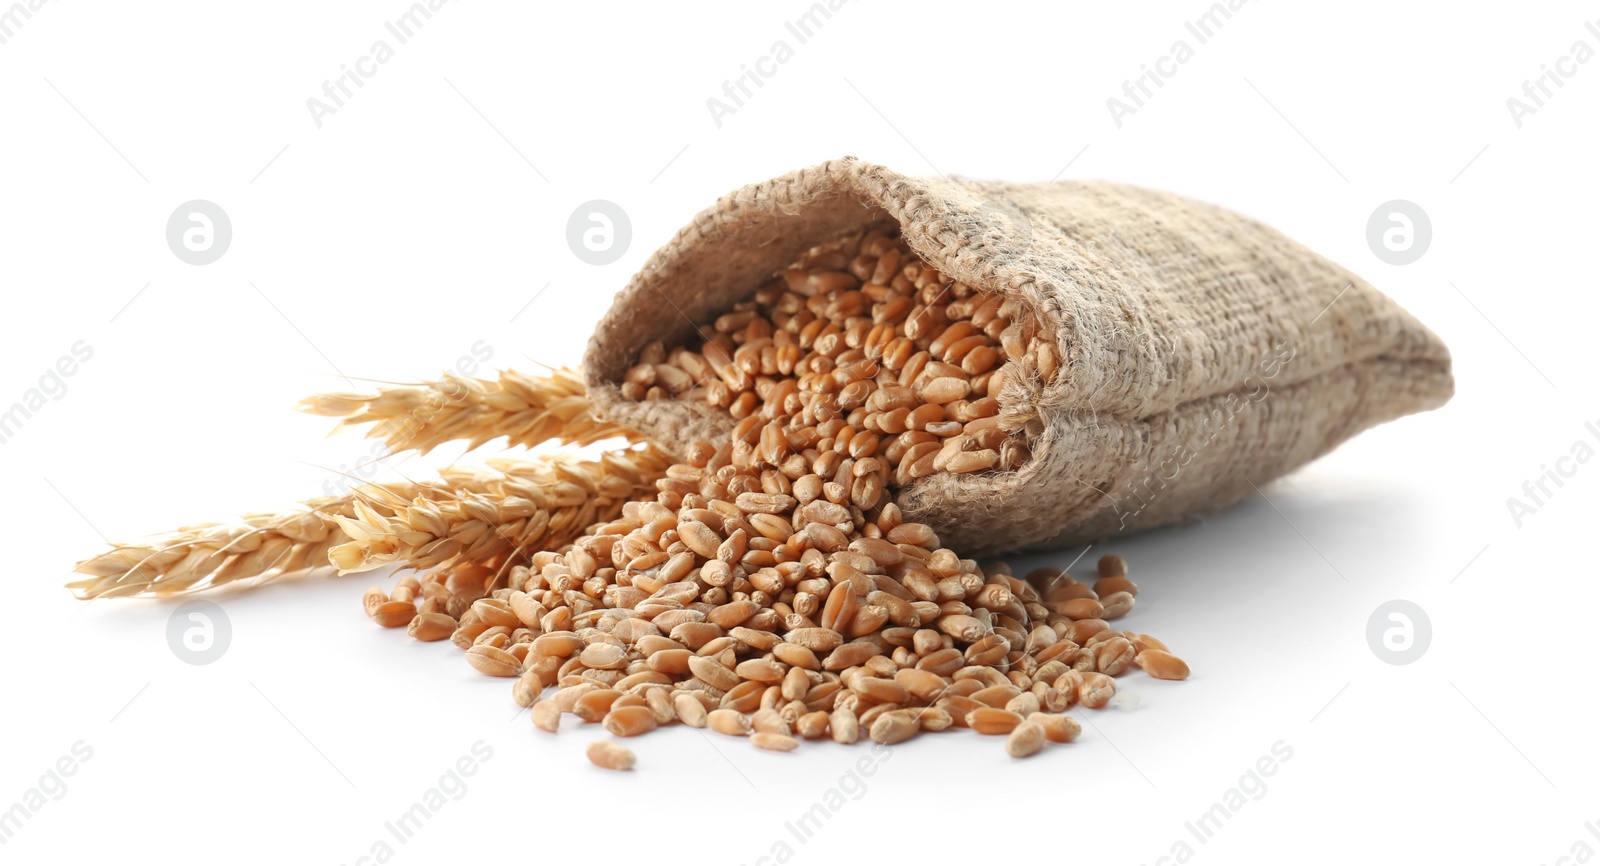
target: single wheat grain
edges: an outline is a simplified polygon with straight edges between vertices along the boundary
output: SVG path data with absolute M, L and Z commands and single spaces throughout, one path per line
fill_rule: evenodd
M 589 761 L 598 767 L 609 770 L 622 771 L 632 770 L 636 764 L 636 757 L 630 750 L 616 743 L 608 741 L 596 741 L 588 746 L 586 753 Z
M 1023 722 L 1011 730 L 1007 738 L 1005 746 L 1006 753 L 1014 758 L 1020 758 L 1032 756 L 1042 749 L 1046 740 L 1046 730 L 1038 724 L 1031 722 Z

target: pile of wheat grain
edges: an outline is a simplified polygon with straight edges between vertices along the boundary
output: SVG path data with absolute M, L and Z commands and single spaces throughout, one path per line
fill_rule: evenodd
M 243 527 L 192 527 L 159 544 L 123 547 L 81 564 L 83 595 L 166 594 L 329 562 L 346 572 L 399 564 L 419 572 L 363 598 L 370 618 L 423 640 L 451 639 L 477 670 L 516 680 L 512 693 L 541 729 L 554 731 L 568 712 L 625 737 L 677 722 L 748 738 L 758 747 L 788 751 L 802 739 L 902 741 L 920 732 L 962 727 L 1005 736 L 1007 753 L 1020 757 L 1077 737 L 1078 725 L 1062 712 L 1075 705 L 1103 708 L 1115 693 L 1115 678 L 1136 667 L 1162 679 L 1183 679 L 1189 668 L 1156 639 L 1109 625 L 1132 609 L 1137 591 L 1119 557 L 1103 557 L 1093 587 L 1053 568 L 1016 578 L 1002 562 L 982 566 L 941 545 L 931 526 L 905 522 L 891 495 L 899 486 L 937 472 L 1011 471 L 1027 463 L 1026 419 L 1003 418 L 996 397 L 1008 376 L 1051 378 L 1058 372 L 1053 344 L 1016 302 L 980 293 L 927 267 L 889 230 L 879 229 L 813 249 L 791 268 L 710 324 L 710 336 L 684 346 L 648 345 L 624 378 L 623 395 L 638 400 L 699 400 L 725 410 L 738 422 L 724 442 L 696 442 L 676 464 L 636 434 L 595 419 L 577 376 L 504 374 L 495 382 L 450 378 L 427 385 L 311 398 L 302 408 L 365 425 L 394 450 L 431 448 L 447 441 L 588 444 L 618 436 L 636 443 L 590 462 L 567 457 L 492 461 L 488 470 L 452 471 L 429 485 L 366 486 L 343 498 L 312 501 L 304 511 L 248 518 Z M 598 766 L 631 768 L 627 750 L 608 747 L 589 752 Z

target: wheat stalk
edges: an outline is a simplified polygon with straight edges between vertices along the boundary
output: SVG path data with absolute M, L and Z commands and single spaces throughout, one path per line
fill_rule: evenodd
M 67 584 L 81 598 L 141 596 L 167 596 L 203 590 L 251 578 L 293 574 L 328 565 L 327 550 L 349 539 L 332 519 L 335 515 L 354 515 L 356 502 L 389 496 L 404 504 L 419 498 L 445 498 L 459 494 L 443 481 L 382 486 L 370 485 L 340 497 L 325 497 L 309 500 L 292 510 L 247 514 L 234 524 L 207 523 L 184 527 L 141 544 L 121 545 L 77 564 L 75 572 L 90 576 Z
M 444 571 L 459 563 L 508 565 L 515 557 L 562 548 L 597 522 L 615 519 L 625 502 L 653 495 L 655 481 L 663 475 L 671 460 L 654 446 L 638 449 L 606 452 L 595 462 L 558 454 L 535 461 L 501 459 L 488 462 L 497 475 L 478 471 L 466 478 L 445 474 L 458 494 L 444 499 L 420 497 L 407 504 L 358 497 L 349 513 L 329 515 L 349 540 L 329 549 L 329 560 L 343 573 L 366 571 L 398 562 L 419 570 Z
M 436 481 L 365 485 L 344 496 L 313 499 L 290 511 L 250 514 L 231 524 L 190 525 L 144 544 L 122 545 L 78 564 L 74 570 L 89 577 L 67 584 L 81 599 L 136 596 L 168 596 L 214 588 L 252 578 L 276 577 L 303 572 L 333 563 L 344 573 L 400 562 L 417 569 L 443 568 L 458 562 L 506 561 L 505 553 L 557 548 L 568 543 L 592 523 L 620 512 L 621 503 L 649 491 L 670 461 L 655 448 L 607 453 L 595 462 L 559 455 L 530 460 L 504 458 L 490 461 L 491 470 L 450 468 Z
M 481 562 L 512 549 L 503 540 L 514 537 L 522 548 L 573 537 L 587 524 L 583 515 L 621 506 L 613 495 L 583 506 L 566 503 L 559 497 L 594 471 L 602 484 L 650 484 L 667 462 L 653 449 L 637 452 L 613 452 L 596 464 L 563 457 L 531 462 L 497 461 L 495 474 L 447 469 L 438 482 L 370 485 L 343 496 L 313 499 L 290 511 L 249 514 L 232 524 L 208 523 L 185 527 L 144 544 L 123 545 L 79 563 L 74 570 L 89 577 L 67 584 L 82 598 L 177 595 L 253 578 L 301 573 L 327 564 L 332 551 L 343 546 L 342 561 L 350 563 L 358 542 L 340 525 L 359 526 L 399 513 L 421 522 L 428 503 L 451 502 L 452 514 L 469 507 L 484 516 L 495 515 L 494 532 L 479 542 L 464 545 L 465 533 L 478 529 L 464 522 L 438 537 L 412 564 L 420 569 L 465 557 Z M 377 394 L 334 393 L 310 397 L 297 407 L 309 413 L 342 417 L 338 428 L 373 423 L 366 436 L 384 440 L 392 452 L 414 449 L 424 453 L 450 440 L 466 440 L 474 449 L 503 434 L 512 445 L 532 446 L 553 440 L 582 446 L 619 436 L 637 444 L 643 439 L 635 432 L 597 420 L 577 372 L 561 368 L 544 377 L 505 370 L 496 381 L 447 374 L 437 382 L 381 389 Z M 370 567 L 411 558 L 399 541 L 384 539 L 388 548 L 359 558 Z
M 504 435 L 511 445 L 533 446 L 553 440 L 568 444 L 585 445 L 612 438 L 624 438 L 635 444 L 645 441 L 639 433 L 601 420 L 595 415 L 579 373 L 563 367 L 544 377 L 511 370 L 501 372 L 497 380 L 469 378 L 447 373 L 438 381 L 379 389 L 375 395 L 344 392 L 315 395 L 302 401 L 296 408 L 307 413 L 342 418 L 335 430 L 372 423 L 365 436 L 385 441 L 391 453 L 414 449 L 423 453 L 449 441 L 467 441 L 472 449 Z

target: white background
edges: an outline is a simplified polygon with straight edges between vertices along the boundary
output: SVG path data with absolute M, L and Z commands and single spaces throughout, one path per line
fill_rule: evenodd
M 884 863 L 993 857 L 1153 865 L 1182 839 L 1198 862 L 1558 862 L 1581 842 L 1600 848 L 1593 722 L 1594 533 L 1600 465 L 1584 464 L 1517 526 L 1506 502 L 1600 426 L 1594 378 L 1597 61 L 1587 63 L 1518 129 L 1505 102 L 1582 40 L 1600 50 L 1594 5 L 1246 4 L 1203 46 L 1185 28 L 1205 3 L 902 5 L 847 2 L 802 46 L 784 28 L 805 4 L 446 4 L 403 46 L 384 29 L 404 3 L 45 3 L 2 46 L 0 407 L 20 398 L 78 340 L 94 349 L 68 386 L 0 447 L 7 537 L 0 810 L 18 801 L 79 740 L 94 753 L 0 850 L 6 863 L 82 862 L 112 856 L 169 861 L 353 863 L 478 740 L 494 753 L 395 858 L 409 864 L 494 855 L 558 862 L 585 851 L 641 861 L 756 864 L 782 839 L 800 864 L 872 854 Z M 1458 395 L 1445 409 L 1372 430 L 1220 518 L 1116 542 L 1144 591 L 1127 626 L 1161 636 L 1194 666 L 1188 683 L 1123 678 L 1139 705 L 1086 713 L 1082 741 L 1021 763 L 1004 757 L 999 740 L 956 732 L 899 746 L 820 832 L 802 844 L 785 829 L 870 751 L 815 743 L 787 756 L 678 728 L 635 741 L 637 772 L 607 775 L 582 757 L 595 728 L 538 736 L 510 699 L 509 683 L 476 675 L 449 644 L 422 645 L 364 620 L 359 597 L 373 575 L 308 580 L 213 596 L 232 620 L 232 644 L 219 662 L 195 668 L 167 649 L 167 601 L 76 602 L 61 587 L 73 562 L 115 541 L 313 496 L 368 445 L 290 407 L 308 393 L 433 376 L 486 340 L 494 367 L 576 363 L 593 322 L 646 255 L 724 191 L 848 153 L 902 170 L 1025 180 L 1103 178 L 1174 190 L 1258 217 L 1373 281 L 1441 335 L 1455 352 Z M 163 241 L 168 214 L 191 198 L 215 201 L 232 217 L 232 247 L 207 267 L 181 263 Z M 631 215 L 633 242 L 614 265 L 583 265 L 565 244 L 567 216 L 590 199 L 614 200 Z M 1389 199 L 1414 200 L 1432 217 L 1432 247 L 1409 267 L 1380 263 L 1364 239 L 1368 216 Z M 1386 665 L 1367 646 L 1368 615 L 1395 597 L 1417 602 L 1432 620 L 1432 645 L 1416 664 Z M 1185 830 L 1281 740 L 1293 755 L 1207 843 Z M 1119 129 L 1105 103 L 1182 38 L 1195 55 Z M 705 103 L 782 38 L 795 54 L 719 129 Z M 305 101 L 385 38 L 395 54 L 319 129 Z M 1019 560 L 1018 569 L 1072 561 L 1071 550 Z M 417 476 L 433 459 L 394 464 Z

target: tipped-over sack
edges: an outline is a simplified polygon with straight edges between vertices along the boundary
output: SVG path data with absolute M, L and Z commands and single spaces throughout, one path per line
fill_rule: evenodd
M 1180 521 L 1227 507 L 1370 426 L 1444 404 L 1453 394 L 1450 354 L 1440 339 L 1388 297 L 1360 278 L 1265 225 L 1213 206 L 1161 192 L 1102 182 L 1019 183 L 912 177 L 847 157 L 737 190 L 694 218 L 620 292 L 592 338 L 583 364 L 592 401 L 608 420 L 639 430 L 670 450 L 727 435 L 734 421 L 717 407 L 691 401 L 629 401 L 618 386 L 643 346 L 658 339 L 672 346 L 754 291 L 815 245 L 893 220 L 912 249 L 942 274 L 976 288 L 1021 298 L 1036 320 L 1039 339 L 1053 339 L 1059 364 L 1048 379 L 1034 363 L 1023 364 L 1028 375 L 1007 377 L 1000 394 L 1002 426 L 1028 437 L 1032 458 L 1018 470 L 925 476 L 894 492 L 906 519 L 932 524 L 944 544 L 968 556 L 1060 546 Z

